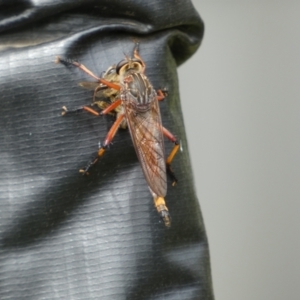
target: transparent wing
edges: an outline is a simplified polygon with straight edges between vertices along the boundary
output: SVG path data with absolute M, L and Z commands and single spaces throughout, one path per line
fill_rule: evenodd
M 79 82 L 79 86 L 80 86 L 86 89 L 93 90 L 99 89 L 95 94 L 96 97 L 99 98 L 103 97 L 103 91 L 107 89 L 108 88 L 104 85 L 98 82 L 94 82 L 84 81 L 83 82 Z
M 151 190 L 158 196 L 165 197 L 167 189 L 165 154 L 160 113 L 158 104 L 156 99 L 150 103 L 150 109 L 145 112 L 137 112 L 136 110 L 129 100 L 123 103 L 125 109 L 128 125 L 134 146 L 141 165 L 146 180 Z
M 106 86 L 98 82 L 82 81 L 84 82 L 79 82 L 79 86 L 80 86 L 86 89 L 95 90 L 99 85 L 104 87 Z

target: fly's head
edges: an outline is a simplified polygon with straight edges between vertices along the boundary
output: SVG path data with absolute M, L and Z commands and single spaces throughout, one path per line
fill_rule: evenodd
M 145 68 L 144 62 L 139 58 L 135 57 L 134 58 L 130 58 L 126 57 L 126 58 L 119 62 L 116 67 L 116 71 L 118 75 L 122 78 L 124 78 L 132 74 L 137 73 L 143 73 Z

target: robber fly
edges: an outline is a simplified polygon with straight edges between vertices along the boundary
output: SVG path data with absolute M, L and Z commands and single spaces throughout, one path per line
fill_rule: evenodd
M 179 143 L 175 137 L 162 125 L 160 112 L 158 101 L 162 100 L 166 97 L 162 90 L 156 91 L 144 73 L 146 66 L 138 52 L 138 44 L 136 44 L 132 58 L 126 57 L 115 66 L 110 66 L 100 79 L 93 73 L 80 63 L 72 61 L 67 61 L 57 57 L 56 62 L 77 67 L 95 79 L 97 82 L 84 82 L 80 84 L 82 87 L 94 89 L 94 99 L 93 103 L 102 109 L 100 113 L 88 106 L 83 106 L 74 110 L 68 110 L 63 106 L 63 115 L 75 111 L 84 110 L 97 116 L 107 114 L 113 112 L 116 114 L 116 119 L 105 139 L 98 151 L 97 157 L 82 170 L 80 172 L 87 175 L 89 170 L 103 155 L 120 127 L 128 127 L 138 159 L 142 167 L 143 173 L 154 200 L 154 204 L 158 212 L 167 227 L 171 226 L 171 219 L 164 199 L 167 191 L 167 173 L 172 178 L 172 186 L 176 184 L 177 180 L 171 168 L 171 163 L 179 148 Z M 173 149 L 165 161 L 164 139 L 165 135 L 174 145 Z M 98 101 L 94 100 L 100 96 L 108 97 L 111 102 Z

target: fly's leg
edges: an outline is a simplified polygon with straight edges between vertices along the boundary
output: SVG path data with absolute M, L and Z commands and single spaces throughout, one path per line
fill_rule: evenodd
M 84 169 L 78 171 L 84 175 L 88 175 L 89 174 L 88 172 L 91 167 L 98 162 L 98 160 L 102 157 L 106 150 L 109 144 L 110 144 L 118 130 L 119 127 L 125 115 L 123 114 L 121 114 L 116 120 L 110 129 L 104 141 L 99 149 L 97 153 L 97 155 L 94 160 L 89 163 Z
M 103 110 L 102 111 L 100 114 L 100 115 L 104 115 L 107 114 L 112 111 L 116 108 L 121 104 L 121 99 L 118 99 L 116 100 L 111 104 Z
M 96 116 L 103 115 L 107 114 L 113 110 L 121 104 L 121 99 L 118 99 L 109 105 L 103 110 L 100 113 L 93 109 L 88 106 L 83 106 L 76 108 L 72 110 L 68 110 L 65 106 L 62 107 L 63 111 L 62 114 L 63 116 L 69 113 L 75 113 L 81 111 L 86 111 Z
M 161 89 L 157 90 L 157 100 L 160 101 L 164 100 L 167 96 L 168 95 L 168 91 L 165 87 L 164 89 Z
M 146 66 L 143 60 L 140 56 L 138 52 L 139 52 L 139 45 L 138 41 L 135 45 L 133 53 L 135 58 L 139 60 L 140 60 L 141 64 L 142 64 L 143 70 L 142 72 L 144 73 L 146 68 Z
M 96 75 L 82 64 L 79 63 L 75 61 L 71 61 L 63 59 L 58 56 L 57 55 L 55 62 L 56 63 L 61 63 L 66 66 L 73 66 L 78 68 L 90 76 L 95 79 L 99 82 L 105 85 L 110 88 L 112 88 L 116 90 L 120 90 L 120 85 L 115 84 L 102 78 L 97 77 Z
M 162 127 L 162 131 L 163 133 L 170 141 L 174 143 L 174 146 L 166 161 L 167 172 L 172 181 L 172 186 L 175 186 L 178 181 L 171 167 L 171 163 L 174 158 L 180 147 L 180 143 L 179 142 L 171 132 L 166 129 L 167 128 Z
M 74 109 L 70 110 L 68 110 L 66 106 L 63 106 L 62 108 L 63 110 L 61 114 L 63 115 L 61 116 L 63 116 L 70 113 L 77 113 L 81 111 L 86 111 L 96 116 L 99 116 L 100 114 L 100 113 L 93 109 L 88 106 L 84 106 L 78 107 Z
M 165 201 L 163 197 L 154 197 L 154 204 L 160 216 L 163 220 L 166 227 L 170 227 L 171 225 L 171 218 L 166 205 Z

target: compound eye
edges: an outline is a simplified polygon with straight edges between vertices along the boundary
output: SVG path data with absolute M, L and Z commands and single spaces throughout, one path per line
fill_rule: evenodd
M 132 68 L 137 72 L 143 72 L 143 71 L 145 67 L 144 63 L 139 59 L 135 58 L 131 60 L 132 64 Z
M 116 69 L 117 74 L 121 74 L 119 73 L 121 69 L 121 68 L 125 66 L 127 63 L 128 65 L 128 61 L 125 59 L 121 61 L 117 64 Z
M 133 57 L 132 62 L 137 63 L 141 65 L 143 65 L 142 61 L 140 59 L 134 58 Z
M 114 65 L 110 67 L 109 68 L 106 72 L 106 75 L 110 75 L 116 73 L 116 66 Z

